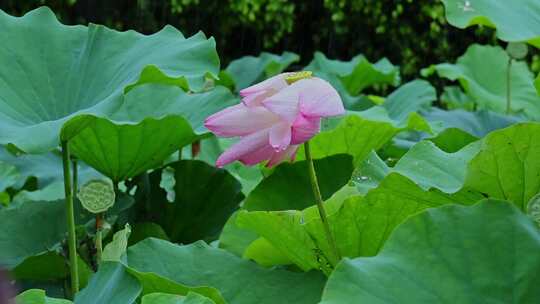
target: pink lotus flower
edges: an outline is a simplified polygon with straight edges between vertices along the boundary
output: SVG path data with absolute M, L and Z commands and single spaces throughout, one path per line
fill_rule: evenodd
M 325 80 L 311 76 L 309 72 L 280 74 L 240 91 L 242 103 L 227 108 L 207 118 L 204 125 L 215 134 L 222 137 L 241 137 L 241 139 L 218 158 L 216 165 L 221 167 L 237 160 L 247 165 L 252 165 L 268 160 L 267 166 L 271 167 L 288 158 L 294 159 L 298 146 L 319 133 L 321 118 L 326 117 L 340 115 L 345 112 L 342 102 L 336 90 Z

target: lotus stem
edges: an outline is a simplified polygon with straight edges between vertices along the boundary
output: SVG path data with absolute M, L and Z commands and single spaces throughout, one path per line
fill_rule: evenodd
M 513 58 L 509 57 L 507 65 L 506 82 L 506 114 L 511 114 L 511 75 L 512 59 Z
M 95 240 L 96 256 L 96 265 L 98 265 L 98 268 L 101 261 L 103 249 L 102 240 L 102 235 L 103 219 L 103 215 L 103 213 L 96 214 L 96 236 Z
M 78 272 L 76 238 L 75 227 L 73 195 L 72 182 L 70 168 L 70 154 L 67 141 L 62 141 L 61 144 L 62 150 L 63 170 L 65 194 L 66 218 L 68 232 L 69 262 L 71 282 L 71 290 L 73 297 L 79 290 L 79 279 Z
M 324 203 L 321 195 L 316 173 L 310 149 L 309 142 L 304 143 L 305 156 L 308 164 L 308 168 L 310 180 L 315 198 L 317 205 L 320 218 L 322 222 L 326 237 L 330 247 L 338 261 L 341 259 L 341 256 L 329 225 L 326 212 L 324 207 Z M 332 261 L 328 261 L 332 264 Z M 332 265 L 333 267 L 336 265 Z
M 198 155 L 200 153 L 201 147 L 201 142 L 199 139 L 191 144 L 191 147 L 192 159 L 195 159 Z
M 72 181 L 73 179 L 73 183 L 72 187 L 74 196 L 77 195 L 78 191 L 78 163 L 76 159 L 75 158 L 72 161 L 73 170 L 72 168 L 73 173 L 73 176 Z

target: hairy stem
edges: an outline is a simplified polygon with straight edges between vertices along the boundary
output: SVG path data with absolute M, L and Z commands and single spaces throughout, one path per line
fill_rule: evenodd
M 509 57 L 507 65 L 506 84 L 506 114 L 510 114 L 511 112 L 511 73 L 512 59 L 513 58 Z
M 73 180 L 72 189 L 74 197 L 77 195 L 78 189 L 78 163 L 76 159 L 73 159 L 72 162 L 73 170 L 72 168 L 73 173 L 72 182 Z
M 103 249 L 102 240 L 103 217 L 102 213 L 98 213 L 100 214 L 96 214 L 96 235 L 95 239 L 96 257 L 96 265 L 98 265 L 98 268 L 101 261 Z
M 341 258 L 338 248 L 329 225 L 325 209 L 323 204 L 323 200 L 321 195 L 319 186 L 310 149 L 309 142 L 304 143 L 305 156 L 308 163 L 308 168 L 309 172 L 310 180 L 320 216 L 328 243 L 336 259 L 339 261 Z
M 70 168 L 70 155 L 67 141 L 62 141 L 61 145 L 62 149 L 63 169 L 64 178 L 65 196 L 66 219 L 68 231 L 69 260 L 71 283 L 71 291 L 74 296 L 79 290 L 79 282 L 77 258 L 76 236 L 75 231 L 74 208 L 72 182 Z

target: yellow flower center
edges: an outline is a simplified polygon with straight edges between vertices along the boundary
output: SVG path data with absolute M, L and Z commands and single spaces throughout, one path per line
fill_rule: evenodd
M 302 71 L 298 72 L 290 73 L 285 79 L 286 81 L 289 85 L 295 82 L 303 79 L 307 79 L 312 77 L 312 72 L 310 71 Z

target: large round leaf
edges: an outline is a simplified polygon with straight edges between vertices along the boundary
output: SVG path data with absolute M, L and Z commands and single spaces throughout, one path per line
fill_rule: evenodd
M 538 94 L 540 94 L 540 73 L 536 78 L 534 83 Z
M 102 262 L 99 266 L 99 270 L 91 279 L 87 287 L 80 291 L 76 296 L 74 303 L 79 304 L 108 303 L 129 304 L 134 303 L 142 290 L 142 286 L 136 278 L 130 275 L 122 264 L 111 262 Z
M 44 290 L 34 289 L 30 289 L 18 295 L 15 299 L 15 304 L 69 304 L 74 303 L 68 300 L 47 297 Z
M 510 204 L 500 201 L 487 200 L 470 207 L 451 205 L 429 210 L 411 218 L 395 230 L 377 257 L 369 258 L 346 259 L 339 264 L 326 285 L 322 303 L 327 304 L 358 303 L 382 304 L 435 303 L 540 303 L 540 291 L 537 287 L 540 282 L 540 256 L 532 253 L 540 251 L 540 233 L 532 220 Z
M 339 89 L 344 88 L 349 95 L 357 95 L 365 88 L 375 84 L 386 84 L 395 85 L 399 84 L 400 79 L 399 74 L 399 68 L 395 66 L 385 58 L 380 60 L 375 63 L 371 63 L 362 55 L 357 55 L 348 62 L 328 59 L 323 53 L 316 52 L 313 59 L 305 69 L 314 72 L 316 76 L 321 77 L 326 79 Z
M 471 204 L 479 200 L 482 196 L 473 194 L 463 191 L 450 195 L 435 189 L 424 190 L 412 181 L 397 173 L 391 173 L 382 180 L 377 188 L 371 190 L 364 196 L 350 194 L 343 198 L 333 197 L 325 202 L 328 215 L 328 222 L 332 231 L 341 255 L 348 257 L 371 256 L 377 253 L 393 230 L 408 217 L 427 208 L 456 203 Z M 292 210 L 284 211 L 254 211 L 250 212 L 242 211 L 238 213 L 236 224 L 242 228 L 255 232 L 270 243 L 280 253 L 303 270 L 318 269 L 325 271 L 326 261 L 337 262 L 328 244 L 323 225 L 314 206 L 301 211 Z M 245 254 L 258 262 L 266 257 L 248 251 L 258 244 L 255 242 L 250 244 Z
M 39 201 L 28 201 L 8 209 L 0 209 L 0 221 L 1 225 L 0 234 L 0 267 L 12 268 L 23 262 L 26 258 L 43 253 L 58 247 L 66 232 L 66 225 L 64 211 L 64 201 L 45 202 Z
M 15 166 L 12 165 L 4 162 L 0 161 L 0 192 L 2 192 L 7 188 L 12 186 L 16 184 L 19 179 L 20 181 L 20 174 Z
M 507 99 L 507 64 L 509 59 L 508 55 L 502 48 L 493 46 L 472 45 L 467 50 L 457 61 L 455 65 L 446 63 L 436 65 L 435 69 L 440 76 L 453 80 L 459 80 L 465 91 L 478 106 L 479 108 L 491 110 L 505 114 Z M 511 88 L 511 109 L 516 112 L 522 111 L 531 118 L 536 119 L 540 119 L 540 98 L 537 93 L 533 84 L 533 76 L 525 62 L 516 61 L 512 63 L 510 84 Z
M 325 79 L 331 83 L 338 91 L 343 99 L 349 99 L 353 96 L 357 95 L 365 88 L 373 85 L 380 84 L 398 85 L 400 81 L 399 68 L 393 65 L 388 59 L 384 58 L 375 63 L 371 63 L 361 54 L 356 56 L 349 61 L 332 60 L 327 58 L 323 53 L 316 52 L 313 59 L 305 69 L 314 72 L 315 76 Z
M 223 167 L 236 178 L 242 185 L 242 192 L 246 194 L 250 193 L 256 185 L 260 182 L 263 177 L 261 168 L 258 166 L 246 166 L 239 162 L 234 162 Z M 200 153 L 193 158 L 195 158 L 204 161 L 213 166 L 214 166 L 219 156 L 237 140 L 230 138 L 220 138 L 213 136 L 200 141 Z
M 0 147 L 0 175 L 6 174 L 5 176 L 11 178 L 2 178 L 0 182 L 0 191 L 3 189 L 1 184 L 9 184 L 15 188 L 21 188 L 30 177 L 35 177 L 37 180 L 37 188 L 43 189 L 49 186 L 55 187 L 56 184 L 63 183 L 62 158 L 58 151 L 53 151 L 48 153 L 38 154 L 27 154 L 13 155 L 5 147 Z M 79 183 L 83 184 L 89 180 L 101 177 L 99 173 L 85 164 L 78 162 L 78 177 Z M 48 200 L 53 200 L 64 196 L 63 191 L 63 184 L 61 188 L 62 195 L 58 197 L 45 198 Z
M 382 180 L 392 172 L 398 173 L 412 180 L 416 185 L 425 190 L 436 189 L 445 193 L 450 194 L 455 193 L 462 190 L 466 177 L 468 165 L 472 158 L 476 156 L 480 150 L 481 142 L 477 141 L 472 142 L 465 145 L 459 149 L 450 153 L 440 149 L 436 144 L 431 141 L 424 140 L 417 143 L 408 150 L 393 167 L 388 167 L 388 165 L 373 152 L 369 156 L 357 169 L 353 179 L 361 192 L 377 187 Z
M 428 82 L 424 80 L 414 80 L 401 86 L 389 95 L 384 102 L 383 106 L 388 112 L 389 117 L 397 121 L 404 121 L 411 113 L 416 112 L 431 105 L 431 103 L 437 99 L 437 95 L 434 87 Z
M 171 241 L 182 243 L 191 243 L 201 239 L 212 241 L 216 239 L 229 217 L 239 206 L 244 197 L 241 191 L 241 184 L 226 170 L 216 168 L 198 160 L 183 160 L 169 165 L 174 171 L 174 188 L 175 196 L 172 202 L 167 201 L 167 193 L 158 187 L 162 171 L 153 172 L 150 176 L 150 180 L 153 186 L 152 191 L 152 210 L 156 211 L 145 215 L 150 217 L 164 229 Z
M 261 81 L 282 72 L 284 70 L 291 64 L 298 61 L 300 59 L 297 54 L 289 52 L 285 52 L 281 55 L 264 52 L 257 57 L 251 56 L 247 56 L 234 60 L 227 66 L 226 71 L 234 81 L 236 89 L 240 90 L 245 88 L 256 82 Z
M 284 303 L 313 304 L 319 300 L 322 286 L 324 280 L 322 276 L 316 273 L 300 273 L 277 269 L 264 269 L 253 263 L 242 259 L 221 249 L 213 248 L 201 242 L 185 246 L 179 246 L 165 241 L 154 239 L 147 239 L 129 248 L 127 254 L 129 267 L 141 272 L 152 272 L 176 282 L 192 286 L 211 286 L 217 288 L 229 303 L 242 304 L 251 304 L 255 298 L 259 304 Z
M 256 210 L 267 210 L 267 211 L 296 209 L 300 210 L 315 204 L 316 202 L 310 180 L 307 161 L 292 163 L 284 163 L 277 167 L 271 175 L 261 181 L 247 197 L 244 204 L 244 208 L 251 211 Z M 325 199 L 329 198 L 332 194 L 349 182 L 354 169 L 351 156 L 344 154 L 337 154 L 321 159 L 316 160 L 314 164 L 322 197 Z
M 477 137 L 483 137 L 492 131 L 510 126 L 521 121 L 521 119 L 516 117 L 500 114 L 486 110 L 471 112 L 460 109 L 446 111 L 434 107 L 429 111 L 423 112 L 422 115 L 429 121 L 432 126 L 435 126 L 441 130 L 447 130 L 451 128 L 459 129 Z
M 378 150 L 386 144 L 397 134 L 402 131 L 406 130 L 431 131 L 430 127 L 427 123 L 421 116 L 414 112 L 409 113 L 407 119 L 401 121 L 395 120 L 388 116 L 388 110 L 381 106 L 375 106 L 365 111 L 359 112 L 354 112 L 342 118 L 338 118 L 327 121 L 329 124 L 337 122 L 337 125 L 326 127 L 324 125 L 322 131 L 310 141 L 310 145 L 312 152 L 312 157 L 316 159 L 337 154 L 349 154 L 353 156 L 353 162 L 355 166 L 365 159 L 372 150 Z M 305 159 L 303 146 L 301 146 L 298 151 L 296 160 L 301 160 Z
M 469 163 L 466 181 L 465 185 L 496 199 L 504 199 L 514 203 L 524 211 L 530 199 L 540 191 L 540 149 L 540 123 L 523 123 L 493 132 L 484 138 L 480 151 Z
M 142 298 L 142 304 L 214 304 L 215 302 L 208 298 L 203 296 L 196 293 L 190 292 L 185 296 L 181 296 L 172 294 L 160 293 L 154 293 L 146 295 Z
M 181 295 L 185 295 L 192 292 L 202 295 L 213 300 L 217 304 L 226 304 L 226 303 L 221 294 L 216 288 L 208 286 L 188 286 L 152 272 L 141 272 L 129 267 L 125 266 L 127 272 L 137 279 L 139 281 L 143 288 L 141 295 L 144 296 L 144 295 L 159 292 Z
M 540 47 L 540 2 L 533 0 L 494 1 L 492 0 L 442 0 L 446 9 L 446 17 L 450 24 L 460 28 L 464 28 L 474 25 L 481 25 L 496 28 L 498 38 L 507 41 L 528 41 L 535 46 Z
M 39 152 L 50 150 L 58 145 L 58 138 L 62 124 L 70 117 L 77 113 L 88 113 L 107 116 L 120 105 L 125 88 L 135 83 L 156 82 L 174 83 L 186 89 L 201 90 L 206 73 L 217 74 L 219 63 L 213 39 L 208 39 L 201 33 L 186 39 L 179 31 L 169 26 L 154 35 L 146 36 L 132 31 L 118 32 L 99 25 L 79 26 L 66 26 L 59 23 L 53 13 L 46 7 L 35 10 L 20 18 L 12 17 L 0 11 L 0 41 L 0 59 L 3 64 L 0 74 L 0 144 L 12 143 L 26 152 Z M 172 76 L 170 77 L 155 72 L 157 68 Z
M 63 125 L 61 138 L 69 141 L 70 148 L 75 155 L 114 181 L 120 181 L 137 175 L 149 169 L 157 167 L 173 152 L 190 143 L 206 132 L 203 123 L 205 118 L 226 106 L 233 104 L 236 100 L 228 90 L 223 87 L 218 87 L 209 92 L 194 94 L 187 94 L 178 87 L 158 84 L 145 84 L 136 87 L 127 94 L 121 107 L 114 113 L 110 115 L 111 120 L 93 115 L 77 115 Z
M 480 143 L 471 144 L 460 150 L 454 153 L 447 153 L 437 148 L 434 143 L 427 141 L 421 141 L 413 146 L 396 164 L 391 170 L 397 172 L 411 179 L 418 185 L 424 189 L 436 188 L 446 193 L 454 193 L 460 190 L 464 184 L 467 171 L 467 165 L 470 161 L 478 152 L 480 148 Z
M 469 96 L 464 93 L 460 86 L 453 85 L 443 87 L 443 92 L 440 97 L 440 102 L 447 106 L 445 107 L 451 110 L 456 109 L 463 109 L 471 111 L 475 110 L 474 109 L 474 103 Z

